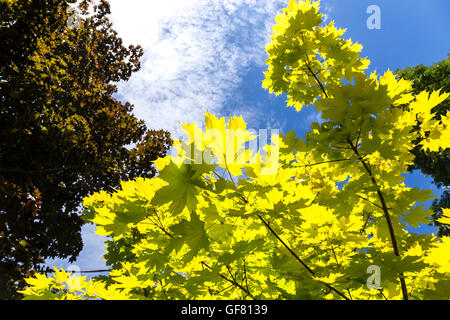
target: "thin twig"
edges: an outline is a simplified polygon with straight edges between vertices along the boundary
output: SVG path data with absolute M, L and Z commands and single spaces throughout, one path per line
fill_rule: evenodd
M 316 273 L 295 253 L 278 235 L 268 223 L 263 219 L 261 215 L 257 214 L 258 217 L 269 230 L 283 245 L 296 259 L 305 269 L 315 277 L 316 277 Z M 334 292 L 346 300 L 349 300 L 349 298 L 329 284 L 322 282 L 321 283 L 323 284 L 330 290 Z
M 158 225 L 158 223 L 156 223 L 153 219 L 149 218 L 150 221 L 159 229 L 165 234 L 171 238 L 172 239 L 175 237 L 165 229 L 160 220 L 158 216 L 156 214 L 156 216 L 158 220 L 161 225 Z
M 373 202 L 368 199 L 361 196 L 357 194 L 354 194 L 361 199 L 366 201 L 379 208 L 383 210 L 383 207 Z
M 337 265 L 338 265 L 339 268 L 340 266 L 340 265 L 337 258 L 335 251 L 333 246 L 332 245 L 331 249 Z
M 347 150 L 351 150 L 351 148 L 347 147 L 342 147 L 334 145 L 335 146 L 331 146 L 332 148 L 339 149 Z
M 246 267 L 246 261 L 244 258 L 244 277 L 247 291 L 249 291 L 248 282 L 247 272 Z
M 217 275 L 221 277 L 223 279 L 234 285 L 243 291 L 250 297 L 253 299 L 255 298 L 251 295 L 251 294 L 246 288 L 242 286 L 234 280 L 228 278 L 222 274 L 221 273 L 217 273 Z M 204 262 L 201 262 L 201 264 L 205 266 L 209 269 L 212 270 L 212 269 L 209 265 Z
M 368 212 L 367 217 L 367 218 L 364 223 L 364 224 L 361 229 L 360 232 L 361 236 L 363 234 L 371 217 L 371 212 Z
M 384 298 L 385 300 L 389 300 L 384 294 L 382 289 L 378 289 L 381 294 Z
M 325 96 L 326 97 L 328 98 L 328 96 L 323 85 L 319 79 L 313 71 L 310 65 L 309 56 L 308 58 L 307 50 L 304 51 L 306 51 L 305 55 L 306 59 L 305 64 L 307 68 L 316 81 L 319 85 L 321 89 Z M 302 40 L 306 48 L 306 43 L 302 32 L 301 34 Z M 319 70 L 318 73 L 319 74 L 320 74 Z
M 233 287 L 235 285 L 231 284 L 229 286 L 217 292 L 217 294 L 223 293 L 225 291 Z
M 356 141 L 355 146 L 358 147 L 359 142 L 361 135 L 362 131 L 362 127 L 363 121 L 362 119 L 361 125 Z
M 352 159 L 334 159 L 336 160 L 331 160 L 319 162 L 311 164 L 306 164 L 303 166 L 308 167 L 318 165 L 330 163 L 346 161 L 350 161 Z

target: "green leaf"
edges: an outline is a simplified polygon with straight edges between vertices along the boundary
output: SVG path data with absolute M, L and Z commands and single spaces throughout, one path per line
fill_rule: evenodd
M 430 209 L 425 210 L 423 205 L 421 205 L 409 210 L 409 211 L 410 212 L 403 217 L 403 221 L 407 223 L 411 226 L 415 228 L 419 227 L 419 223 L 424 224 L 431 222 L 426 218 L 430 218 L 432 215 L 432 210 Z
M 225 264 L 223 265 L 228 265 L 235 261 L 239 260 L 245 257 L 255 250 L 261 250 L 265 243 L 264 239 L 257 239 L 250 241 L 240 241 L 234 244 L 232 248 L 232 252 L 228 252 L 219 257 L 218 262 Z
M 171 227 L 170 229 L 175 237 L 174 239 L 171 239 L 167 248 L 168 252 L 179 249 L 182 244 L 188 245 L 190 249 L 188 253 L 184 256 L 183 260 L 186 262 L 192 259 L 199 251 L 203 249 L 208 250 L 209 248 L 210 242 L 206 233 L 204 229 L 204 223 L 200 220 L 198 215 L 194 212 L 191 212 L 191 217 L 190 222 L 184 219 L 179 223 Z
M 210 173 L 214 170 L 215 166 L 202 163 L 203 164 L 187 164 L 183 162 L 179 165 L 171 160 L 159 173 L 159 178 L 167 182 L 168 184 L 156 192 L 151 204 L 160 206 L 166 203 L 171 202 L 169 209 L 174 215 L 178 215 L 186 208 L 190 210 L 196 210 L 197 202 L 198 202 L 196 197 L 202 189 L 207 187 L 201 175 Z

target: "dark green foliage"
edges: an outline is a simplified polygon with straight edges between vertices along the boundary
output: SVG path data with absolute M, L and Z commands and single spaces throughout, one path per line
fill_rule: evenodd
M 440 89 L 444 92 L 450 92 L 450 54 L 443 61 L 436 63 L 429 67 L 422 65 L 411 67 L 396 71 L 396 75 L 405 79 L 413 81 L 413 92 L 416 94 L 424 90 L 431 92 L 431 91 Z M 426 152 L 417 147 L 411 151 L 415 156 L 414 166 L 410 167 L 409 170 L 420 169 L 424 174 L 432 176 L 437 187 L 450 186 L 450 149 L 442 150 L 439 152 Z M 438 219 L 442 213 L 442 208 L 449 208 L 450 200 L 450 194 L 447 190 L 440 199 L 435 200 L 432 207 L 435 213 L 433 218 Z M 450 109 L 450 97 L 434 108 L 432 111 L 436 113 L 436 118 L 440 120 L 440 116 L 446 114 Z M 450 229 L 434 221 L 434 224 L 440 226 L 438 235 L 450 235 Z
M 133 105 L 119 101 L 112 96 L 117 90 L 115 82 L 128 80 L 132 73 L 141 69 L 139 60 L 143 53 L 139 46 L 124 47 L 108 18 L 111 9 L 106 1 L 98 1 L 93 15 L 88 16 L 89 1 L 83 1 L 78 9 L 85 15 L 81 28 L 75 29 L 67 27 L 68 14 L 67 9 L 74 0 L 0 0 L 0 256 L 0 298 L 17 298 L 16 290 L 24 285 L 23 278 L 39 268 L 46 258 L 57 257 L 75 260 L 83 246 L 80 232 L 82 224 L 80 205 L 83 197 L 100 190 L 111 190 L 119 185 L 120 181 L 139 177 L 152 177 L 156 173 L 152 161 L 165 155 L 172 142 L 168 132 L 151 130 L 132 114 Z
M 433 218 L 435 225 L 439 226 L 438 235 L 439 236 L 450 236 L 450 228 L 448 228 L 448 226 L 440 224 L 440 223 L 436 221 L 437 219 L 441 217 L 443 213 L 442 208 L 450 208 L 450 194 L 449 190 L 445 190 L 443 194 L 440 199 L 435 200 L 432 205 L 432 208 L 434 212 L 433 217 Z

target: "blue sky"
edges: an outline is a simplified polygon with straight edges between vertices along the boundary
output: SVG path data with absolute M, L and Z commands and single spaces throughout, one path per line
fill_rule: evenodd
M 181 0 L 159 1 L 137 0 L 111 0 L 113 25 L 126 44 L 140 44 L 145 52 L 142 62 L 142 69 L 127 82 L 119 84 L 118 98 L 135 104 L 135 115 L 145 120 L 150 128 L 170 130 L 176 138 L 182 135 L 180 124 L 194 121 L 201 126 L 203 113 L 207 111 L 222 116 L 242 115 L 251 129 L 278 129 L 284 133 L 294 129 L 301 138 L 306 132 L 310 124 L 320 117 L 313 108 L 305 108 L 300 112 L 285 106 L 285 97 L 271 95 L 261 87 L 266 58 L 265 45 L 269 41 L 275 16 L 290 1 L 272 0 Z M 337 27 L 348 29 L 344 36 L 363 45 L 362 55 L 371 59 L 370 72 L 376 70 L 379 75 L 389 69 L 393 70 L 419 64 L 429 65 L 444 59 L 450 51 L 450 18 L 450 0 L 321 0 L 321 10 L 327 17 L 327 23 L 333 19 Z M 91 224 L 83 228 L 84 249 L 75 263 L 83 270 L 102 269 L 105 265 L 101 257 L 104 249 L 103 238 L 94 234 L 95 229 Z M 406 185 L 430 189 L 438 196 L 443 192 L 431 184 L 432 179 L 417 172 L 406 177 Z M 366 22 L 370 15 L 365 12 L 369 5 L 378 5 L 381 11 L 381 29 L 367 29 Z M 64 260 L 48 260 L 49 264 L 66 267 L 70 264 Z M 418 232 L 434 232 L 432 228 L 422 227 Z

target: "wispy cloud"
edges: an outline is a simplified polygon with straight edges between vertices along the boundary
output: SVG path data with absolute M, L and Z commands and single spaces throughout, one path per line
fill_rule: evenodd
M 224 103 L 234 96 L 250 66 L 263 65 L 266 58 L 265 45 L 269 40 L 275 16 L 280 9 L 286 6 L 288 0 L 178 0 L 160 1 L 138 0 L 110 0 L 113 26 L 126 45 L 139 43 L 144 49 L 141 70 L 133 75 L 130 80 L 119 84 L 118 98 L 135 104 L 134 114 L 144 120 L 150 128 L 170 130 L 176 137 L 183 135 L 180 124 L 194 121 L 201 126 L 206 111 L 219 114 L 228 115 Z M 105 262 L 102 258 L 106 238 L 96 235 L 94 227 L 89 225 L 82 228 L 84 248 L 75 264 L 85 270 L 105 268 Z M 282 124 L 270 122 L 267 115 L 260 113 L 255 115 L 247 104 L 243 104 L 233 111 L 253 123 L 259 123 L 261 128 L 279 128 Z M 49 259 L 46 264 L 67 268 L 70 264 L 67 260 Z
M 142 69 L 127 82 L 119 84 L 119 98 L 134 103 L 136 116 L 145 120 L 149 127 L 166 129 L 177 135 L 181 134 L 180 123 L 196 121 L 201 124 L 205 110 L 214 113 L 220 113 L 226 101 L 240 84 L 247 68 L 253 64 L 262 65 L 266 59 L 265 46 L 269 39 L 275 15 L 287 3 L 279 0 L 182 0 L 160 1 L 137 0 L 131 1 L 111 0 L 113 25 L 126 44 L 140 44 L 144 49 L 145 54 L 142 60 Z
M 303 123 L 305 127 L 309 127 L 313 124 L 312 123 L 316 122 L 320 124 L 324 122 L 325 120 L 321 118 L 322 114 L 323 113 L 319 110 L 320 111 L 309 110 L 309 114 L 304 118 Z
M 328 23 L 331 15 L 332 15 L 333 11 L 334 10 L 332 5 L 330 3 L 326 2 L 322 2 L 321 5 L 321 10 L 320 10 L 323 15 L 323 21 L 324 23 Z

